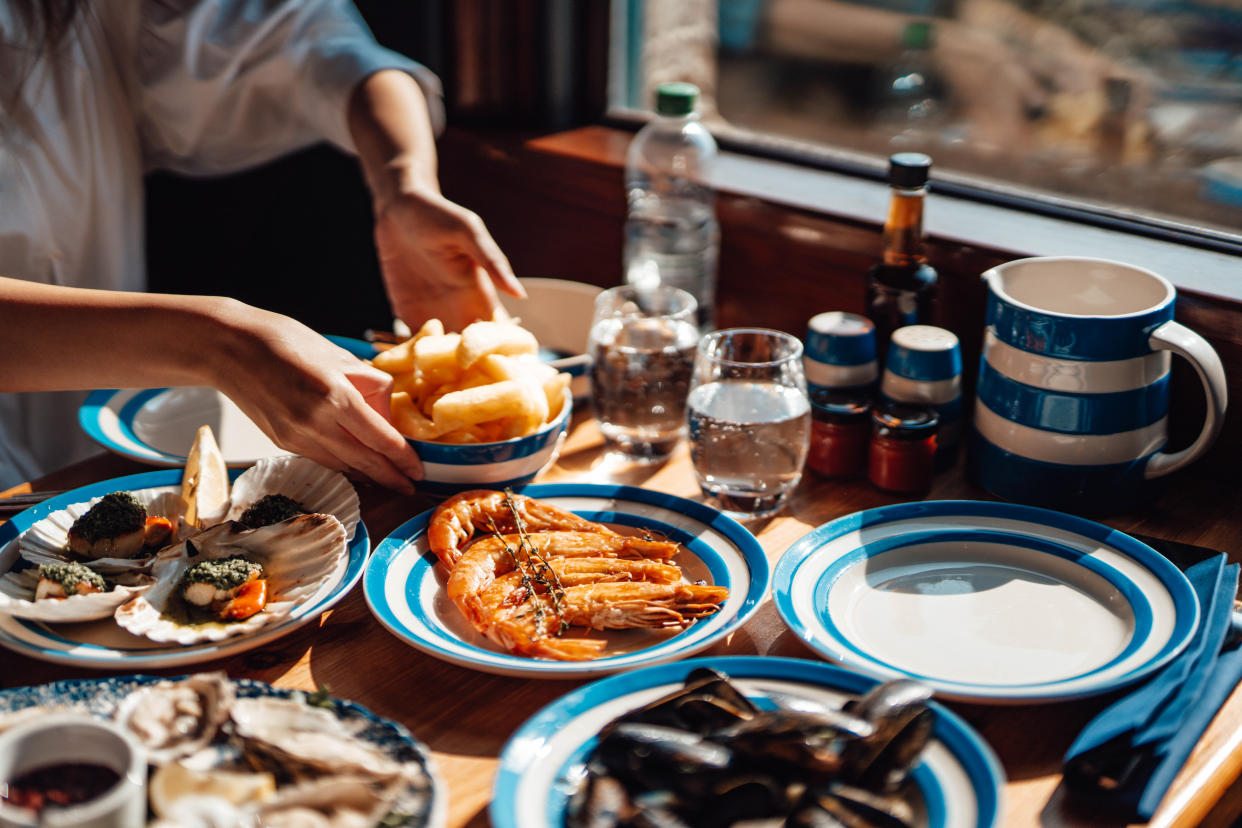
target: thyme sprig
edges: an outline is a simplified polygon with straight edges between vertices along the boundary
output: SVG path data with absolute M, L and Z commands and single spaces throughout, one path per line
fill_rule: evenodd
M 559 577 L 546 558 L 530 539 L 525 521 L 515 503 L 510 490 L 504 489 L 504 503 L 510 512 L 519 541 L 517 548 L 510 546 L 493 519 L 489 518 L 489 527 L 493 534 L 502 541 L 506 552 L 520 576 L 520 581 L 526 592 L 524 601 L 530 601 L 535 617 L 537 634 L 559 636 L 567 630 L 569 625 L 563 618 L 562 608 L 565 591 Z M 542 601 L 537 597 L 541 594 L 549 595 L 558 623 L 556 632 L 549 633 L 547 616 Z

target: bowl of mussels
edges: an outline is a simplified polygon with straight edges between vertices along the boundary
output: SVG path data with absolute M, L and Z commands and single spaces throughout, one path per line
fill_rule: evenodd
M 577 828 L 616 826 L 659 826 L 663 828 L 723 828 L 727 826 L 865 826 L 869 828 L 991 828 L 999 823 L 1003 774 L 993 752 L 968 725 L 932 700 L 930 688 L 910 680 L 883 682 L 822 663 L 783 658 L 727 657 L 678 662 L 611 677 L 570 693 L 531 718 L 512 738 L 502 754 L 490 815 L 496 828 L 556 825 Z

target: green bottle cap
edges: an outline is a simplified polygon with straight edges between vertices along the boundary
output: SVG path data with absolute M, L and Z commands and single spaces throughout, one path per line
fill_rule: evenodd
M 656 88 L 656 111 L 658 115 L 673 116 L 682 116 L 692 113 L 695 109 L 699 95 L 699 88 L 693 84 L 682 82 L 669 82 L 660 84 Z
M 933 24 L 929 21 L 918 20 L 907 23 L 902 32 L 901 39 L 902 48 L 916 50 L 926 50 L 932 48 L 933 38 Z

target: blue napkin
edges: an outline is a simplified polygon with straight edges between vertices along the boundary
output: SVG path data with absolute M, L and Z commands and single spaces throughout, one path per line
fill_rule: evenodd
M 1199 628 L 1185 651 L 1152 678 L 1102 711 L 1084 728 L 1066 754 L 1063 777 L 1070 791 L 1090 796 L 1118 817 L 1142 821 L 1149 820 L 1212 718 L 1242 678 L 1242 649 L 1230 633 L 1239 581 L 1239 566 L 1225 564 L 1225 555 L 1217 555 L 1189 566 L 1185 573 L 1199 599 L 1202 612 Z

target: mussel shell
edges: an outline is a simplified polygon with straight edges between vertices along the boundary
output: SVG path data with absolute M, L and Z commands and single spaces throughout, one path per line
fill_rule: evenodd
M 613 828 L 629 818 L 634 809 L 623 784 L 601 767 L 595 772 L 589 773 L 584 776 L 568 803 L 566 817 L 566 828 Z
M 875 726 L 875 734 L 849 746 L 846 759 L 846 776 L 853 782 L 869 789 L 884 791 L 894 791 L 906 778 L 931 738 L 935 716 L 928 706 L 932 691 L 924 685 L 908 680 L 896 680 L 879 685 L 847 707 L 850 712 L 865 718 Z
M 719 672 L 708 668 L 697 668 L 688 675 L 683 687 L 633 711 L 624 714 L 618 721 L 645 723 L 677 728 L 705 735 L 720 728 L 748 719 L 759 710 Z

